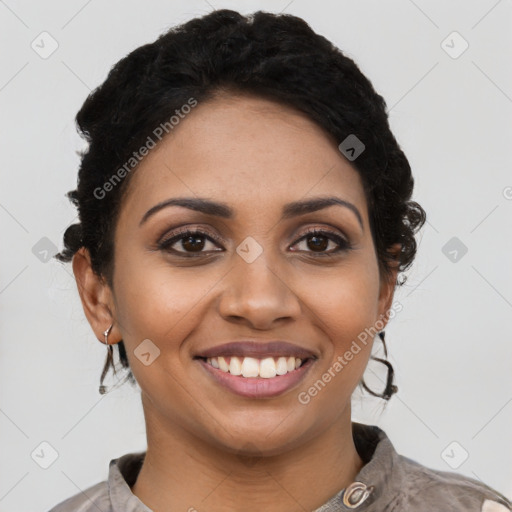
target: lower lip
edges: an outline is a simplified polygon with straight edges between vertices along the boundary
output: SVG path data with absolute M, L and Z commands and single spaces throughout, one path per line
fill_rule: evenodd
M 254 398 L 268 398 L 277 396 L 295 387 L 305 376 L 314 362 L 314 359 L 309 359 L 299 368 L 285 374 L 271 378 L 266 378 L 256 377 L 246 378 L 242 376 L 236 376 L 215 368 L 202 359 L 197 360 L 207 372 L 215 378 L 217 382 L 234 393 L 245 397 Z

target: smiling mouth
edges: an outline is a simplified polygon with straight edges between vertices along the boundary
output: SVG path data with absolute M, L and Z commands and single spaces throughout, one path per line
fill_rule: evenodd
M 285 375 L 298 369 L 312 358 L 305 358 L 303 359 L 292 356 L 267 357 L 263 358 L 227 356 L 221 356 L 217 357 L 196 357 L 212 367 L 230 375 L 237 376 L 244 378 L 259 378 L 268 379 Z

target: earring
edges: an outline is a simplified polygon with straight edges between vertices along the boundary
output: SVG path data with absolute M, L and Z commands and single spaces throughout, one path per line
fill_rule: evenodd
M 378 394 L 369 389 L 362 379 L 362 385 L 364 389 L 374 396 L 388 400 L 390 399 L 392 395 L 398 392 L 398 387 L 393 384 L 394 376 L 394 369 L 392 365 L 389 361 L 377 357 L 371 356 L 371 359 L 375 360 L 382 363 L 387 366 L 388 374 L 387 372 L 386 387 L 382 393 Z M 379 331 L 378 335 L 382 342 L 384 347 L 384 353 L 386 358 L 388 357 L 384 331 Z
M 113 360 L 113 347 L 108 342 L 108 336 L 113 326 L 113 323 L 103 333 L 105 338 L 104 342 L 107 348 L 107 358 L 101 377 L 101 383 L 102 383 L 107 371 L 108 367 Z M 103 395 L 107 392 L 107 387 L 100 383 L 99 389 L 99 393 Z
M 105 341 L 104 342 L 109 352 L 112 352 L 112 346 L 108 344 L 108 336 L 113 326 L 113 324 L 111 324 L 109 328 L 106 330 L 104 332 Z

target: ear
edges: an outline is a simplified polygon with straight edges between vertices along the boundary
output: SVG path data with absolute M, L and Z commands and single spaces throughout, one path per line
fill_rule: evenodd
M 84 312 L 98 340 L 104 343 L 104 332 L 114 323 L 113 327 L 109 334 L 109 345 L 113 342 L 120 341 L 121 338 L 115 323 L 115 318 L 112 312 L 114 310 L 112 292 L 105 279 L 99 276 L 93 271 L 89 252 L 86 248 L 82 247 L 73 255 L 72 266 Z
M 379 318 L 384 322 L 384 326 L 387 325 L 389 318 L 388 312 L 392 305 L 393 298 L 396 285 L 399 266 L 399 255 L 402 247 L 400 243 L 397 243 L 389 248 L 388 252 L 393 256 L 393 260 L 389 264 L 390 269 L 389 272 L 382 272 L 380 278 L 380 286 L 378 306 Z

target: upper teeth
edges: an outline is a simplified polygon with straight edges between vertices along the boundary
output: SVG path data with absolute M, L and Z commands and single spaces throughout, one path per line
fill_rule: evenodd
M 283 375 L 300 367 L 303 361 L 302 359 L 291 356 L 287 357 L 282 356 L 277 358 L 269 357 L 260 360 L 252 357 L 246 357 L 242 358 L 236 357 L 224 357 L 221 356 L 217 357 L 207 358 L 207 362 L 215 368 L 222 370 L 224 372 L 239 376 L 248 377 L 252 377 L 271 378 L 277 375 Z

